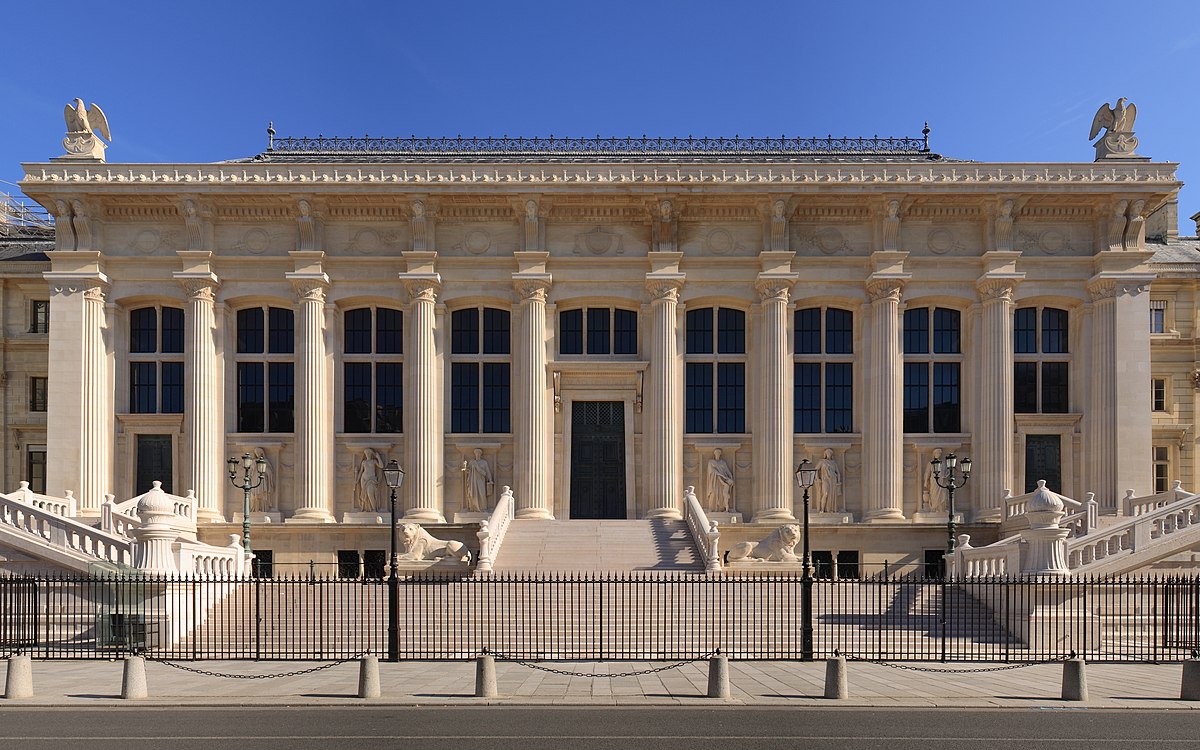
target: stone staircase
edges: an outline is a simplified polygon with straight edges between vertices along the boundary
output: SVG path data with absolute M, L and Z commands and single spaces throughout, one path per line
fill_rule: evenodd
M 689 531 L 684 521 L 650 520 L 577 520 L 563 521 L 517 520 L 511 523 L 494 565 L 494 571 L 632 571 L 639 570 L 704 572 L 704 566 L 699 558 Z

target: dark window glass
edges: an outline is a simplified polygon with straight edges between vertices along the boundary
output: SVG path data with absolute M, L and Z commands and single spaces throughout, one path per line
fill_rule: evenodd
M 130 364 L 130 413 L 157 413 L 157 363 L 151 362 L 135 362 Z
M 960 311 L 942 308 L 934 308 L 934 352 L 941 354 L 955 354 L 960 353 Z
M 45 493 L 46 489 L 47 468 L 46 451 L 42 450 L 29 450 L 27 454 L 27 462 L 26 475 L 31 491 L 38 493 Z
M 274 433 L 286 433 L 294 431 L 294 366 L 292 362 L 280 363 L 268 363 L 269 390 L 269 410 L 268 431 Z
M 811 559 L 814 570 L 813 575 L 818 579 L 833 579 L 833 556 L 831 551 L 825 550 L 814 550 L 811 555 Z
M 264 310 L 260 308 L 250 308 L 237 311 L 237 353 L 264 353 Z
M 483 354 L 510 354 L 510 311 L 493 308 L 484 308 L 483 313 L 484 332 L 483 345 Z
M 130 353 L 153 353 L 157 351 L 158 328 L 157 323 L 157 312 L 155 308 L 150 307 L 133 310 L 130 314 Z
M 821 354 L 821 308 L 807 308 L 796 311 L 794 316 L 795 336 L 795 348 L 797 354 Z
M 165 353 L 184 353 L 184 311 L 179 308 L 164 307 L 161 312 L 162 316 L 161 345 L 160 352 Z
M 718 353 L 727 354 L 744 354 L 746 350 L 745 345 L 745 315 L 743 311 L 727 308 L 718 308 Z
M 160 413 L 184 413 L 184 366 L 182 362 L 162 362 L 161 367 L 161 396 Z
M 566 310 L 559 313 L 559 354 L 570 355 L 583 354 L 583 310 L 578 309 L 574 310 Z
M 360 558 L 358 550 L 337 550 L 338 570 L 338 577 L 345 579 L 357 579 L 360 575 Z
M 479 310 L 474 308 L 457 310 L 452 313 L 452 335 L 451 350 L 452 354 L 477 354 L 479 350 Z
M 479 432 L 479 369 L 477 363 L 451 363 L 451 431 L 457 433 Z
M 833 308 L 826 310 L 825 354 L 850 354 L 853 350 L 853 314 L 849 311 Z
M 713 308 L 702 308 L 686 312 L 686 354 L 713 354 Z
M 825 368 L 825 433 L 847 433 L 853 431 L 853 368 L 851 363 L 826 363 Z
M 685 369 L 685 431 L 689 433 L 711 433 L 713 429 L 713 368 L 711 363 L 687 363 Z
M 921 433 L 929 431 L 929 363 L 904 363 L 904 433 Z
M 1042 353 L 1068 353 L 1068 313 L 1064 310 L 1052 308 L 1044 308 L 1042 312 Z
M 42 334 L 48 333 L 50 308 L 49 301 L 43 300 L 35 300 L 31 302 L 31 321 L 30 332 Z
M 821 365 L 817 363 L 796 363 L 794 367 L 794 431 L 798 433 L 820 433 L 821 415 Z
M 48 405 L 48 378 L 39 376 L 30 378 L 30 412 L 46 412 Z
M 268 579 L 273 577 L 273 550 L 257 548 L 257 546 L 254 550 L 252 577 L 257 578 Z
M 402 433 L 403 403 L 402 376 L 403 366 L 399 363 L 377 363 L 376 368 L 376 412 L 375 433 Z
M 637 348 L 638 312 L 633 310 L 615 309 L 613 313 L 613 327 L 614 331 L 613 344 L 613 353 L 617 355 L 637 355 Z
M 903 333 L 904 349 L 905 354 L 921 354 L 929 352 L 929 308 L 915 308 L 904 311 L 904 329 Z
M 372 350 L 372 310 L 368 308 L 359 308 L 346 311 L 344 315 L 344 353 L 351 354 L 370 354 Z
M 1038 409 L 1038 389 L 1037 376 L 1038 364 L 1033 362 L 1016 362 L 1014 366 L 1014 412 L 1019 413 L 1036 413 Z
M 938 362 L 933 364 L 933 432 L 960 432 L 960 363 L 946 363 Z
M 1068 362 L 1043 362 L 1041 366 L 1041 413 L 1068 413 Z
M 364 578 L 371 579 L 383 579 L 385 576 L 386 568 L 388 561 L 388 553 L 384 550 L 364 550 L 363 557 L 363 572 Z
M 587 338 L 587 348 L 588 354 L 594 354 L 605 355 L 609 354 L 610 327 L 610 311 L 606 308 L 588 308 L 586 312 Z
M 717 433 L 745 433 L 745 363 L 717 363 L 718 386 L 717 391 Z
M 275 354 L 290 354 L 294 352 L 294 312 L 290 309 L 271 307 L 269 311 L 270 331 L 269 352 Z
M 383 354 L 403 354 L 403 311 L 386 308 L 377 308 L 376 313 L 376 353 Z
M 237 416 L 238 432 L 264 432 L 264 365 L 258 362 L 238 362 L 237 367 L 237 379 L 238 401 Z
M 1030 307 L 1016 309 L 1014 316 L 1014 351 L 1019 354 L 1028 353 L 1037 353 L 1038 349 L 1037 334 L 1037 309 Z
M 510 368 L 508 363 L 483 363 L 483 400 L 482 433 L 506 433 L 510 431 Z
M 364 433 L 371 432 L 371 363 L 347 362 L 344 366 L 344 431 L 351 433 Z
M 837 553 L 837 574 L 839 579 L 856 579 L 860 578 L 860 556 L 858 550 L 842 550 Z

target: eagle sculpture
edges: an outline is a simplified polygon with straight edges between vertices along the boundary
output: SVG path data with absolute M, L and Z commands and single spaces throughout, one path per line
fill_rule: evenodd
M 83 99 L 75 98 L 73 104 L 65 105 L 64 114 L 68 133 L 73 134 L 85 133 L 93 135 L 98 134 L 108 141 L 112 141 L 108 123 L 102 110 L 93 102 L 89 108 L 85 109 Z
M 1110 133 L 1119 134 L 1128 134 L 1132 133 L 1137 110 L 1135 105 L 1131 103 L 1127 104 L 1127 99 L 1122 97 L 1117 100 L 1116 105 L 1110 108 L 1108 103 L 1103 103 L 1095 115 L 1088 140 L 1094 139 L 1100 132 L 1101 128 L 1107 128 Z

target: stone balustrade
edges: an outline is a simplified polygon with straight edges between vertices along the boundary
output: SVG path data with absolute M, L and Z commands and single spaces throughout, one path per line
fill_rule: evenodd
M 1169 536 L 1194 526 L 1200 521 L 1200 494 L 1193 494 L 1152 509 L 1146 509 L 1131 518 L 1088 536 L 1069 540 L 1067 548 L 1069 564 L 1072 569 L 1078 569 L 1118 555 L 1135 553 L 1159 542 Z
M 77 502 L 73 495 L 72 491 L 68 490 L 65 498 L 58 498 L 33 492 L 30 488 L 28 481 L 21 481 L 17 490 L 12 494 L 17 496 L 24 502 L 32 506 L 60 516 L 71 517 L 77 515 Z
M 1138 516 L 1187 497 L 1193 494 L 1181 488 L 1181 481 L 1175 480 L 1170 489 L 1164 492 L 1142 497 L 1134 497 L 1134 490 L 1127 490 L 1126 495 L 1122 498 L 1118 507 L 1121 515 L 1129 517 Z
M 131 538 L 135 529 L 140 528 L 142 522 L 137 513 L 137 505 L 147 493 L 143 493 L 120 503 L 114 502 L 114 496 L 107 494 L 101 507 L 100 528 L 111 533 Z M 189 490 L 186 496 L 181 496 L 165 493 L 173 506 L 174 518 L 171 522 L 172 527 L 189 539 L 196 539 L 196 509 L 197 501 L 193 491 Z M 161 489 L 161 483 L 156 481 L 152 483 L 152 491 Z
M 38 500 L 27 502 L 24 494 L 18 491 L 8 495 L 0 494 L 0 523 L 40 538 L 46 544 L 106 562 L 129 565 L 133 560 L 133 544 L 130 540 L 92 527 L 56 512 L 69 504 L 69 499 L 49 504 L 49 509 L 38 506 L 46 504 Z
M 249 565 L 238 535 L 234 534 L 230 538 L 228 546 L 223 548 L 205 544 L 185 541 L 178 544 L 177 560 L 178 564 L 178 572 L 186 577 L 194 576 L 201 577 L 241 577 L 249 572 Z
M 719 551 L 719 532 L 717 522 L 709 520 L 694 491 L 694 486 L 689 486 L 685 489 L 684 498 L 684 516 L 690 532 L 699 553 L 705 565 L 706 572 L 713 573 L 722 573 L 722 564 Z
M 1021 536 L 1013 536 L 991 545 L 976 548 L 970 545 L 970 534 L 958 535 L 958 544 L 954 553 L 950 558 L 949 567 L 954 578 L 973 578 L 1017 575 L 1021 572 L 1020 547 Z
M 482 521 L 477 535 L 480 543 L 480 551 L 479 558 L 476 568 L 476 573 L 486 573 L 492 571 L 494 562 L 498 554 L 507 530 L 515 515 L 515 500 L 510 486 L 504 486 L 498 502 L 489 519 Z

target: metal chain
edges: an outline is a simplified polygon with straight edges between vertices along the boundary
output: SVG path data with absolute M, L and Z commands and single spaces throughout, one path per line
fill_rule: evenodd
M 492 655 L 498 659 L 548 673 L 572 677 L 597 678 L 621 678 L 654 674 L 680 668 L 688 664 L 709 659 L 721 652 L 719 648 L 705 654 L 659 667 L 644 670 L 615 673 L 574 672 L 543 666 L 535 662 L 519 659 L 497 652 L 484 649 L 483 653 Z
M 865 662 L 894 669 L 921 672 L 956 674 L 993 672 L 1005 671 L 1041 665 L 1060 663 L 1069 657 L 1061 657 L 1050 660 L 1025 662 L 991 667 L 965 668 L 947 668 L 925 667 L 851 656 L 846 656 L 849 660 Z
M 216 677 L 236 679 L 268 679 L 292 677 L 313 673 L 360 659 L 367 654 L 361 654 L 305 669 L 275 674 L 241 674 L 216 672 L 187 666 L 161 658 L 145 655 L 147 660 L 180 670 L 211 677 Z

